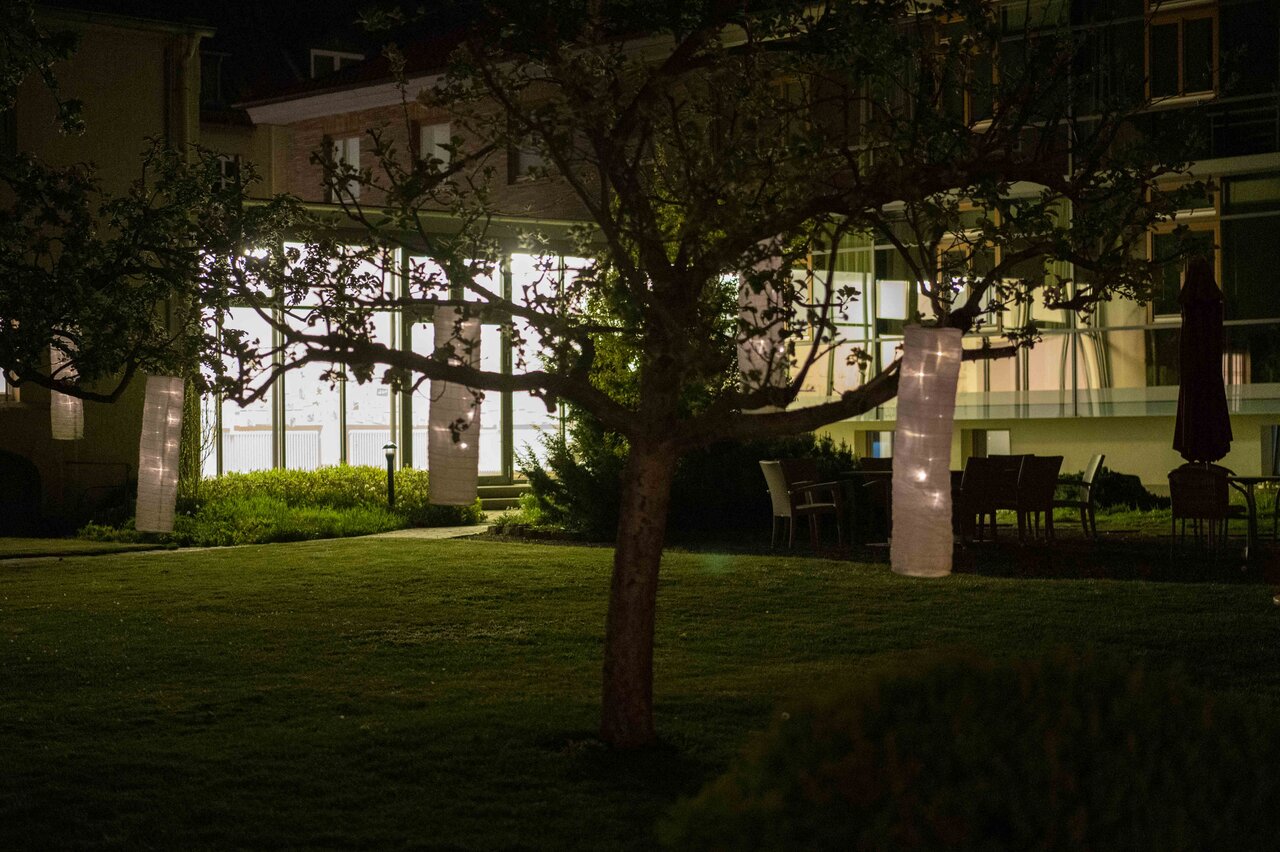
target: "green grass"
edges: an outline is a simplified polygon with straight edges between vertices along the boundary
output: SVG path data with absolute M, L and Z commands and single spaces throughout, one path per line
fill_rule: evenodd
M 1212 689 L 1239 691 L 1280 706 L 1279 613 L 1264 584 L 1004 578 L 964 574 L 940 581 L 905 580 L 880 567 L 824 559 L 672 552 L 665 559 L 658 618 L 656 695 L 662 747 L 641 756 L 614 756 L 593 740 L 610 549 L 466 541 L 410 541 L 365 539 L 0 564 L 0 848 L 116 847 L 121 848 L 647 848 L 655 818 L 720 771 L 779 701 L 881 664 L 909 663 L 919 651 L 961 645 L 1000 656 L 1056 644 L 1096 646 L 1157 665 L 1181 664 L 1192 679 Z
M 52 556 L 87 555 L 103 554 L 152 549 L 157 545 L 138 544 L 125 542 L 108 542 L 61 538 L 42 538 L 0 537 L 0 560 L 7 559 Z

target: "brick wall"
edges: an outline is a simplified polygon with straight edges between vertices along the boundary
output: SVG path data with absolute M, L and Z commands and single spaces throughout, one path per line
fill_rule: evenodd
M 410 104 L 408 117 L 399 106 L 379 108 L 312 119 L 290 125 L 285 190 L 307 201 L 320 202 L 325 201 L 321 167 L 311 162 L 312 155 L 320 150 L 326 136 L 336 139 L 360 136 L 361 168 L 374 168 L 373 142 L 368 131 L 375 129 L 404 157 L 417 146 L 416 139 L 410 146 L 410 136 L 417 133 L 419 124 L 448 121 L 448 113 Z M 492 198 L 499 212 L 510 215 L 577 220 L 585 218 L 585 214 L 573 191 L 565 182 L 552 178 L 508 182 L 507 152 L 495 152 L 485 163 L 493 168 Z M 363 204 L 378 205 L 385 199 L 382 193 L 365 188 L 360 199 Z M 456 125 L 452 131 L 455 136 L 463 135 Z

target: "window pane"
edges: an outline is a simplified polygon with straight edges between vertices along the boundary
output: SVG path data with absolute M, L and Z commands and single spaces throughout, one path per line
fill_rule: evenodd
M 1277 296 L 1276 283 L 1276 270 L 1280 268 L 1280 240 L 1276 239 L 1277 229 L 1280 225 L 1280 217 L 1266 217 L 1231 220 L 1223 223 L 1223 251 L 1224 267 L 1222 284 L 1225 298 L 1227 319 L 1260 319 L 1280 316 L 1280 300 Z
M 273 464 L 273 451 L 271 400 L 276 391 L 273 387 L 263 399 L 243 408 L 234 402 L 224 401 L 222 408 L 222 426 L 223 472 L 243 472 L 271 468 Z M 251 309 L 242 308 L 230 310 L 225 328 L 244 330 L 246 342 L 259 341 L 257 348 L 266 349 L 270 347 L 272 336 L 270 324 Z
M 352 381 L 346 382 L 347 432 L 347 462 L 353 465 L 385 466 L 384 445 L 391 440 L 392 398 L 390 387 L 380 381 L 382 371 L 375 369 L 373 380 L 363 384 Z M 374 341 L 390 344 L 391 334 L 391 314 L 384 312 L 374 314 Z
M 1209 91 L 1213 89 L 1213 79 L 1212 68 L 1214 19 L 1209 17 L 1185 21 L 1183 35 L 1183 92 Z
M 1174 23 L 1152 26 L 1150 38 L 1150 92 L 1153 97 L 1171 96 L 1178 94 L 1178 25 Z
M 324 376 L 330 365 L 319 363 L 310 363 L 291 371 L 282 379 L 285 415 L 285 468 L 307 470 L 339 464 L 341 444 L 340 430 L 341 398 L 340 383 Z M 299 322 L 290 317 L 291 326 L 298 326 Z
M 1226 192 L 1225 203 L 1225 212 L 1233 213 L 1262 211 L 1280 209 L 1280 175 L 1269 174 L 1227 179 L 1225 183 Z

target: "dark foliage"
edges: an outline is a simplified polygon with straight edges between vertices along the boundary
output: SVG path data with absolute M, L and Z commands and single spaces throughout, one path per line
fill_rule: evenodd
M 1144 511 L 1169 508 L 1170 502 L 1169 497 L 1154 494 L 1145 488 L 1138 476 L 1118 472 L 1104 466 L 1099 470 L 1095 483 L 1095 501 L 1099 508 L 1113 508 L 1120 507 Z M 1063 475 L 1063 481 L 1078 481 L 1083 477 L 1081 473 Z
M 857 467 L 854 455 L 845 444 L 836 444 L 828 437 L 803 434 L 748 442 L 723 442 L 690 452 L 680 460 L 673 486 L 668 530 L 673 534 L 687 533 L 730 532 L 746 529 L 767 529 L 770 511 L 768 492 L 758 463 L 762 459 L 817 458 L 824 478 Z M 625 461 L 626 443 L 585 420 L 575 425 L 571 439 L 554 436 L 546 439 L 546 464 L 527 453 L 521 460 L 522 469 L 530 482 L 537 521 L 558 526 L 597 540 L 611 540 L 616 533 L 622 472 Z
M 1280 822 L 1274 803 L 1280 791 L 1280 734 L 1269 715 L 1242 700 L 1208 694 L 1177 676 L 1147 672 L 1130 661 L 1097 659 L 1061 651 L 1035 659 L 999 664 L 967 656 L 948 656 L 912 670 L 896 669 L 778 713 L 770 730 L 757 738 L 734 766 L 693 799 L 680 803 L 663 829 L 673 847 L 702 849 L 1151 849 L 1176 850 L 1273 848 Z

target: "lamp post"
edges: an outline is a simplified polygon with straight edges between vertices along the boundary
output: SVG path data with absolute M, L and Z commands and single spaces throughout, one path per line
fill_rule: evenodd
M 387 496 L 388 508 L 394 508 L 395 502 L 394 464 L 397 446 L 394 442 L 389 442 L 383 446 L 387 467 Z

